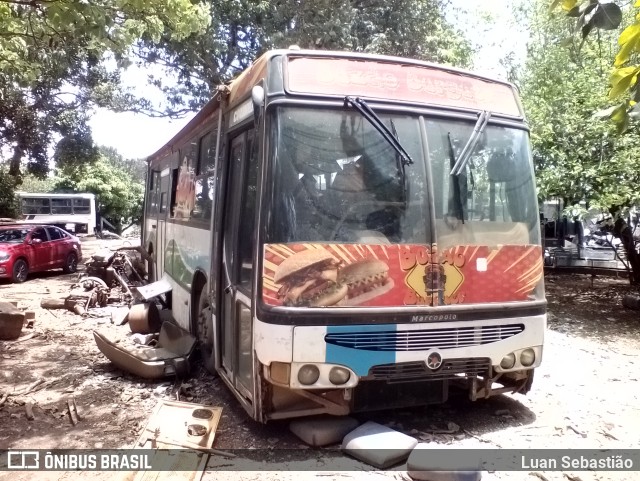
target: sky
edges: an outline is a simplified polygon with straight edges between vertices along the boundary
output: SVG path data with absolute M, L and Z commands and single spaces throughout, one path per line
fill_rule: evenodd
M 515 26 L 511 13 L 511 6 L 521 0 L 449 0 L 455 9 L 447 17 L 462 31 L 477 49 L 473 70 L 481 74 L 502 78 L 506 78 L 506 72 L 499 62 L 503 57 L 513 51 L 518 59 L 524 58 L 525 52 L 526 35 Z M 196 113 L 191 114 L 181 119 L 151 118 L 142 114 L 127 113 L 116 113 L 103 109 L 98 109 L 90 121 L 95 142 L 99 145 L 113 147 L 126 158 L 144 158 L 154 153 L 175 135 Z M 131 87 L 142 90 L 147 89 L 144 71 L 131 69 L 124 78 Z

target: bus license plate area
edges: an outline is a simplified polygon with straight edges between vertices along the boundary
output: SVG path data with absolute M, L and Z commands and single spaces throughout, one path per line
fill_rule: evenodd
M 397 383 L 391 384 L 385 381 L 363 381 L 354 389 L 351 408 L 353 412 L 363 412 L 384 409 L 400 408 L 445 403 L 448 398 L 448 379 L 438 381 L 416 381 L 409 383 Z

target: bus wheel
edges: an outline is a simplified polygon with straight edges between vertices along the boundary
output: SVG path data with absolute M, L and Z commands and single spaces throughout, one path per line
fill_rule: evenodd
M 206 369 L 212 373 L 216 374 L 215 359 L 215 350 L 213 333 L 212 314 L 211 306 L 207 294 L 209 285 L 205 283 L 202 288 L 198 297 L 196 322 L 197 324 L 197 337 L 199 344 L 201 353 Z

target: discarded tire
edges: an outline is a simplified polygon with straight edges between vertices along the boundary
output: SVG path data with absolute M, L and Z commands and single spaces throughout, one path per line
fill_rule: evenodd
M 640 310 L 640 297 L 639 297 L 635 295 L 625 295 L 622 302 L 623 306 L 632 309 L 636 310 Z
M 133 305 L 128 314 L 128 320 L 130 328 L 133 333 L 147 334 L 159 332 L 161 327 L 161 324 L 159 312 L 155 304 L 151 303 Z

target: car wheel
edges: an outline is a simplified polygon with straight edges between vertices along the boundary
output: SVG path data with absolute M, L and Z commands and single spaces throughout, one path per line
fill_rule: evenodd
M 28 271 L 29 271 L 27 262 L 23 259 L 19 259 L 14 262 L 13 268 L 13 273 L 12 278 L 13 282 L 17 283 L 21 283 L 25 282 L 28 276 Z
M 64 273 L 74 273 L 77 271 L 78 263 L 78 258 L 76 253 L 72 252 L 67 255 L 63 269 Z

